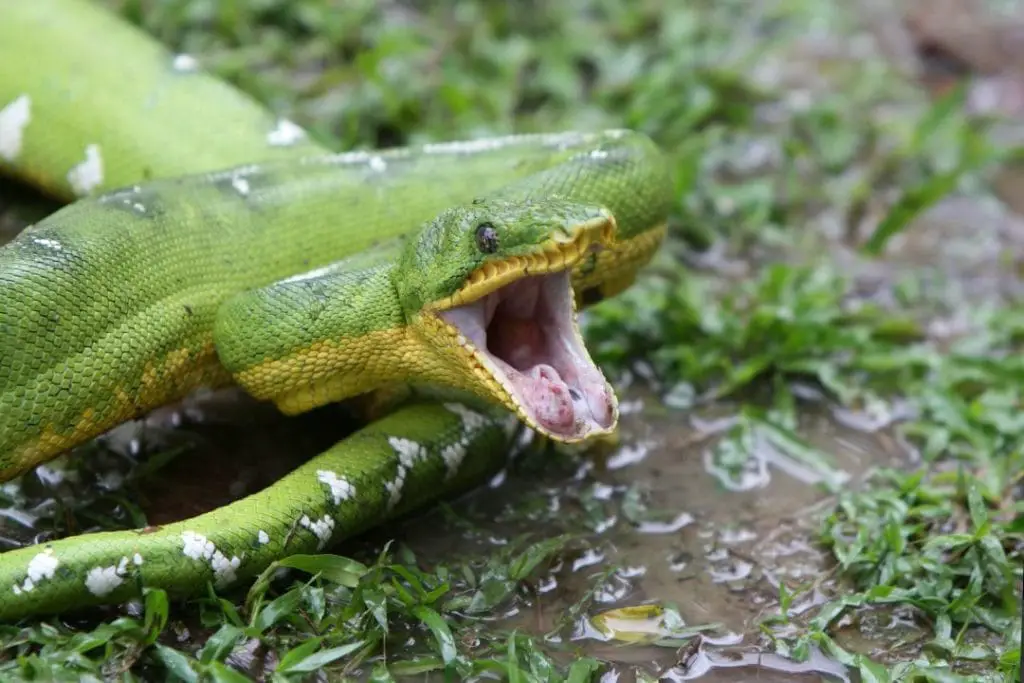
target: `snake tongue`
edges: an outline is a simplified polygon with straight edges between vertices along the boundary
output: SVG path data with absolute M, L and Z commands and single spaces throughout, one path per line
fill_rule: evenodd
M 531 367 L 526 373 L 521 373 L 506 365 L 506 375 L 518 390 L 518 397 L 532 409 L 532 417 L 540 424 L 559 433 L 571 430 L 574 426 L 576 415 L 572 392 L 555 369 L 547 363 Z
M 444 319 L 457 328 L 473 347 L 482 360 L 536 426 L 554 436 L 580 438 L 594 431 L 606 431 L 615 425 L 615 395 L 601 372 L 589 357 L 576 326 L 568 272 L 539 276 L 529 276 L 496 291 L 475 302 L 441 312 Z

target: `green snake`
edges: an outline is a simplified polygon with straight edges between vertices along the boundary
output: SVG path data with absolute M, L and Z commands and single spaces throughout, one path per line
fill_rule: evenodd
M 576 309 L 626 288 L 663 239 L 674 190 L 667 162 L 649 138 L 627 130 L 522 135 L 337 154 L 316 145 L 300 127 L 280 118 L 106 11 L 82 0 L 36 0 L 4 4 L 0 36 L 0 170 L 71 203 L 24 231 L 0 250 L 0 475 L 7 480 L 118 425 L 202 388 L 235 385 L 291 414 L 359 395 L 398 396 L 407 386 L 437 391 L 431 399 L 400 405 L 259 493 L 197 517 L 161 527 L 85 534 L 0 554 L 0 618 L 7 620 L 133 599 L 148 585 L 181 597 L 245 582 L 285 555 L 318 551 L 374 524 L 478 483 L 504 460 L 510 426 L 521 423 L 558 442 L 584 442 L 614 432 L 619 414 L 614 392 L 585 349 L 576 324 Z

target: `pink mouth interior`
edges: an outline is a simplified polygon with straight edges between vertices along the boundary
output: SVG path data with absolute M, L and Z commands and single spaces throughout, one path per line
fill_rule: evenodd
M 502 377 L 518 402 L 540 427 L 555 435 L 575 437 L 610 428 L 615 420 L 615 398 L 601 371 L 594 365 L 575 330 L 568 272 L 527 277 L 492 293 L 473 303 L 441 312 L 443 318 L 458 329 L 484 356 L 497 376 Z

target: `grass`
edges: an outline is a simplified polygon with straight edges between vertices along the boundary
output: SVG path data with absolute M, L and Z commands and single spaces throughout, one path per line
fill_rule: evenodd
M 729 399 L 740 403 L 739 419 L 714 447 L 724 477 L 743 471 L 755 435 L 770 438 L 821 472 L 831 500 L 815 522 L 817 541 L 835 560 L 831 574 L 807 585 L 781 584 L 775 608 L 759 623 L 765 646 L 800 660 L 817 648 L 873 681 L 1019 680 L 1021 586 L 1024 555 L 1024 419 L 1022 413 L 1024 309 L 1010 297 L 969 298 L 962 281 L 942 268 L 888 260 L 893 245 L 913 219 L 949 194 L 990 200 L 993 167 L 1012 156 L 992 145 L 982 125 L 963 116 L 956 94 L 933 103 L 876 59 L 802 53 L 815 31 L 837 36 L 833 44 L 849 48 L 854 16 L 810 1 L 665 3 L 589 0 L 573 3 L 399 2 L 107 0 L 107 4 L 340 149 L 519 131 L 628 126 L 650 133 L 673 158 L 680 186 L 671 242 L 635 288 L 593 311 L 586 332 L 597 357 L 620 380 L 641 378 L 676 412 Z M 596 681 L 605 665 L 567 637 L 576 621 L 594 609 L 585 594 L 546 635 L 510 630 L 494 620 L 512 607 L 529 603 L 542 569 L 586 550 L 585 532 L 610 513 L 643 519 L 643 495 L 633 490 L 612 504 L 581 491 L 574 511 L 553 516 L 526 493 L 514 514 L 557 524 L 566 533 L 524 537 L 502 548 L 440 563 L 424 563 L 401 546 L 363 548 L 359 561 L 333 555 L 291 558 L 291 581 L 260 580 L 246 595 L 209 596 L 182 609 L 154 590 L 137 606 L 74 623 L 50 620 L 0 628 L 0 672 L 30 680 L 307 680 L 323 666 L 339 677 L 361 668 L 375 681 L 440 671 L 452 678 L 493 675 L 512 681 Z M 830 403 L 895 418 L 891 431 L 915 449 L 916 463 L 894 463 L 847 487 L 824 455 L 802 440 L 796 421 L 805 404 L 795 387 L 809 384 L 822 390 Z M 126 524 L 133 505 L 101 495 L 99 507 L 39 512 L 59 527 L 68 514 L 81 516 L 82 527 Z M 898 614 L 916 623 L 925 635 L 866 647 L 849 632 L 884 633 Z M 522 476 L 571 472 L 572 460 L 532 455 L 515 465 Z M 680 624 L 666 605 L 664 647 L 684 647 L 701 628 Z M 824 224 L 860 245 L 846 251 L 820 236 Z M 958 335 L 938 337 L 934 324 L 954 319 L 963 324 Z M 866 285 L 864 273 L 875 263 L 885 266 L 881 284 Z M 810 610 L 794 609 L 818 589 L 828 598 Z M 473 522 L 450 510 L 450 524 L 472 531 Z

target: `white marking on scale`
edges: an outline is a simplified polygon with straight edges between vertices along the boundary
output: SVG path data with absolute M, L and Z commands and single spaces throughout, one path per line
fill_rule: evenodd
M 268 534 L 264 530 L 260 529 L 257 536 L 258 541 L 261 545 L 265 545 L 269 543 L 270 539 Z
M 468 435 L 471 435 L 480 429 L 486 426 L 488 420 L 484 415 L 461 404 L 457 403 L 445 403 L 444 407 L 451 412 L 457 415 L 462 419 L 464 428 Z
M 396 475 L 393 481 L 385 483 L 385 489 L 389 493 L 388 510 L 392 509 L 400 502 L 408 471 L 407 467 L 400 462 L 397 467 Z
M 52 579 L 56 570 L 59 565 L 59 561 L 55 556 L 51 548 L 47 548 L 41 552 L 35 555 L 29 562 L 26 569 L 26 577 L 20 586 L 16 584 L 11 587 L 16 595 L 34 590 L 35 586 L 48 579 Z
M 85 585 L 90 593 L 98 597 L 106 596 L 120 586 L 123 582 L 123 577 L 118 574 L 117 567 L 112 565 L 105 567 L 93 567 L 88 573 L 85 580 Z
M 395 479 L 389 482 L 385 482 L 385 490 L 389 493 L 388 506 L 389 511 L 395 507 L 401 499 L 402 489 L 404 485 L 406 471 L 404 467 L 399 465 Z
M 330 515 L 325 515 L 321 520 L 312 521 L 306 514 L 299 521 L 300 525 L 309 530 L 318 538 L 318 548 L 322 549 L 330 539 L 334 529 L 335 521 Z
M 197 59 L 191 55 L 187 54 L 178 54 L 174 56 L 172 63 L 172 67 L 174 71 L 185 73 L 195 72 L 200 67 Z
M 399 457 L 400 463 L 409 470 L 418 462 L 426 458 L 428 451 L 420 444 L 409 439 L 398 437 L 389 437 L 388 441 Z
M 123 555 L 118 564 L 105 567 L 98 566 L 90 569 L 85 580 L 85 586 L 91 593 L 99 597 L 105 596 L 121 585 L 128 573 L 129 558 Z M 139 567 L 143 562 L 141 555 L 135 552 L 132 563 Z
M 330 489 L 335 505 L 339 505 L 342 501 L 350 499 L 355 493 L 355 488 L 346 478 L 338 476 L 335 472 L 326 470 L 317 470 L 317 477 L 320 482 L 326 484 Z
M 447 478 L 454 476 L 467 454 L 469 445 L 476 434 L 490 422 L 486 416 L 459 403 L 445 403 L 444 407 L 461 418 L 463 425 L 463 432 L 459 439 L 442 449 L 441 454 L 447 469 Z
M 389 494 L 388 509 L 392 509 L 400 502 L 403 488 L 409 471 L 420 461 L 424 460 L 429 454 L 426 448 L 420 444 L 409 439 L 398 437 L 389 437 L 388 442 L 399 457 L 395 480 L 385 483 L 385 489 Z
M 236 571 L 240 565 L 240 557 L 234 556 L 229 559 L 218 549 L 210 560 L 211 566 L 218 581 L 219 585 L 225 585 L 235 581 L 237 577 Z
M 23 146 L 24 131 L 31 119 L 31 101 L 29 95 L 23 94 L 9 103 L 0 110 L 0 156 L 8 161 L 14 161 L 21 151 Z
M 300 141 L 305 138 L 306 132 L 296 124 L 289 120 L 283 118 L 278 120 L 275 129 L 267 134 L 267 142 L 272 146 L 290 146 Z
M 39 583 L 44 580 L 52 578 L 59 563 L 51 548 L 47 548 L 33 557 L 30 561 L 27 568 L 27 575 L 34 583 Z
M 222 586 L 232 582 L 237 578 L 235 571 L 240 565 L 241 560 L 238 556 L 228 557 L 203 535 L 192 531 L 182 532 L 183 554 L 193 559 L 208 562 L 213 570 L 217 584 Z
M 448 478 L 454 475 L 465 457 L 467 453 L 468 439 L 464 437 L 463 438 L 445 447 L 441 452 L 442 457 L 445 462 L 448 472 Z
M 182 533 L 183 549 L 183 554 L 195 560 L 201 560 L 212 555 L 215 549 L 214 545 L 206 539 L 206 537 L 191 531 L 186 531 Z
M 103 183 L 103 164 L 99 146 L 95 144 L 88 144 L 85 149 L 85 159 L 70 170 L 67 175 L 67 180 L 77 195 L 82 196 L 88 195 L 92 190 Z

